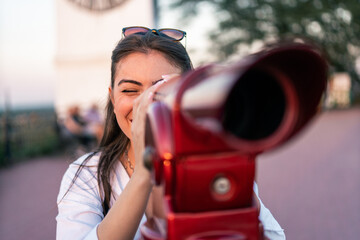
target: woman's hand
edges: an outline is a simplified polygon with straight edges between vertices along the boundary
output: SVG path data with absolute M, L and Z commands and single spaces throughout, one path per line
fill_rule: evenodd
M 165 79 L 158 82 L 154 85 L 150 87 L 146 90 L 138 97 L 134 100 L 133 109 L 133 119 L 131 131 L 132 137 L 132 142 L 131 142 L 133 149 L 135 160 L 135 169 L 134 174 L 137 173 L 141 174 L 143 176 L 148 176 L 150 179 L 150 174 L 148 170 L 144 167 L 143 162 L 143 154 L 145 146 L 145 126 L 146 116 L 147 110 L 149 106 L 155 100 L 153 100 L 155 92 L 168 80 Z

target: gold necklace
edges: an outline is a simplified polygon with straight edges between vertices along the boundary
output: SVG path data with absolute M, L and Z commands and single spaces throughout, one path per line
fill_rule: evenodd
M 125 166 L 125 163 L 124 166 L 125 170 L 129 169 L 128 168 L 132 170 L 132 173 L 134 171 L 134 167 L 131 162 L 129 158 L 127 156 L 127 165 L 129 166 Z

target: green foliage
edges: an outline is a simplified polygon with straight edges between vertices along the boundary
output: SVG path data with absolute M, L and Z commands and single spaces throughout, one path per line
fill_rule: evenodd
M 330 70 L 334 72 L 347 72 L 351 75 L 352 79 L 360 83 L 359 77 L 356 73 L 355 68 L 355 59 L 360 56 L 360 0 L 347 0 L 343 1 L 331 0 L 211 0 L 207 1 L 203 0 L 175 0 L 174 7 L 181 7 L 187 18 L 196 15 L 199 7 L 205 3 L 212 5 L 216 10 L 215 16 L 218 20 L 218 25 L 211 33 L 209 37 L 213 43 L 212 50 L 221 61 L 238 52 L 240 44 L 245 44 L 249 45 L 256 40 L 267 41 L 277 40 L 289 37 L 304 37 L 312 39 L 320 45 L 326 50 L 331 68 Z

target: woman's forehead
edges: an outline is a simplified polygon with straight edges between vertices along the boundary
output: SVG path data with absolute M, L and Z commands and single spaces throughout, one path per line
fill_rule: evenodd
M 143 81 L 152 81 L 156 80 L 160 77 L 165 74 L 177 73 L 181 73 L 181 68 L 176 67 L 167 60 L 163 55 L 163 54 L 157 51 L 151 51 L 148 53 L 144 53 L 138 52 L 132 53 L 120 60 L 117 64 L 116 70 L 116 74 L 115 78 L 117 83 L 123 79 L 134 80 L 142 82 Z

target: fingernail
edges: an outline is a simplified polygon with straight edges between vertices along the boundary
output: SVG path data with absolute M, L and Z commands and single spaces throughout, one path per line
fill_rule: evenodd
M 168 75 L 162 75 L 163 80 L 165 81 L 169 80 L 172 76 L 175 76 L 172 74 Z
M 167 79 L 162 78 L 164 79 L 159 81 L 158 80 L 157 84 L 161 84 L 167 82 L 169 80 Z
M 176 73 L 172 73 L 174 74 L 170 74 L 162 75 L 162 78 L 165 80 L 169 80 L 175 77 L 180 76 L 180 74 Z

